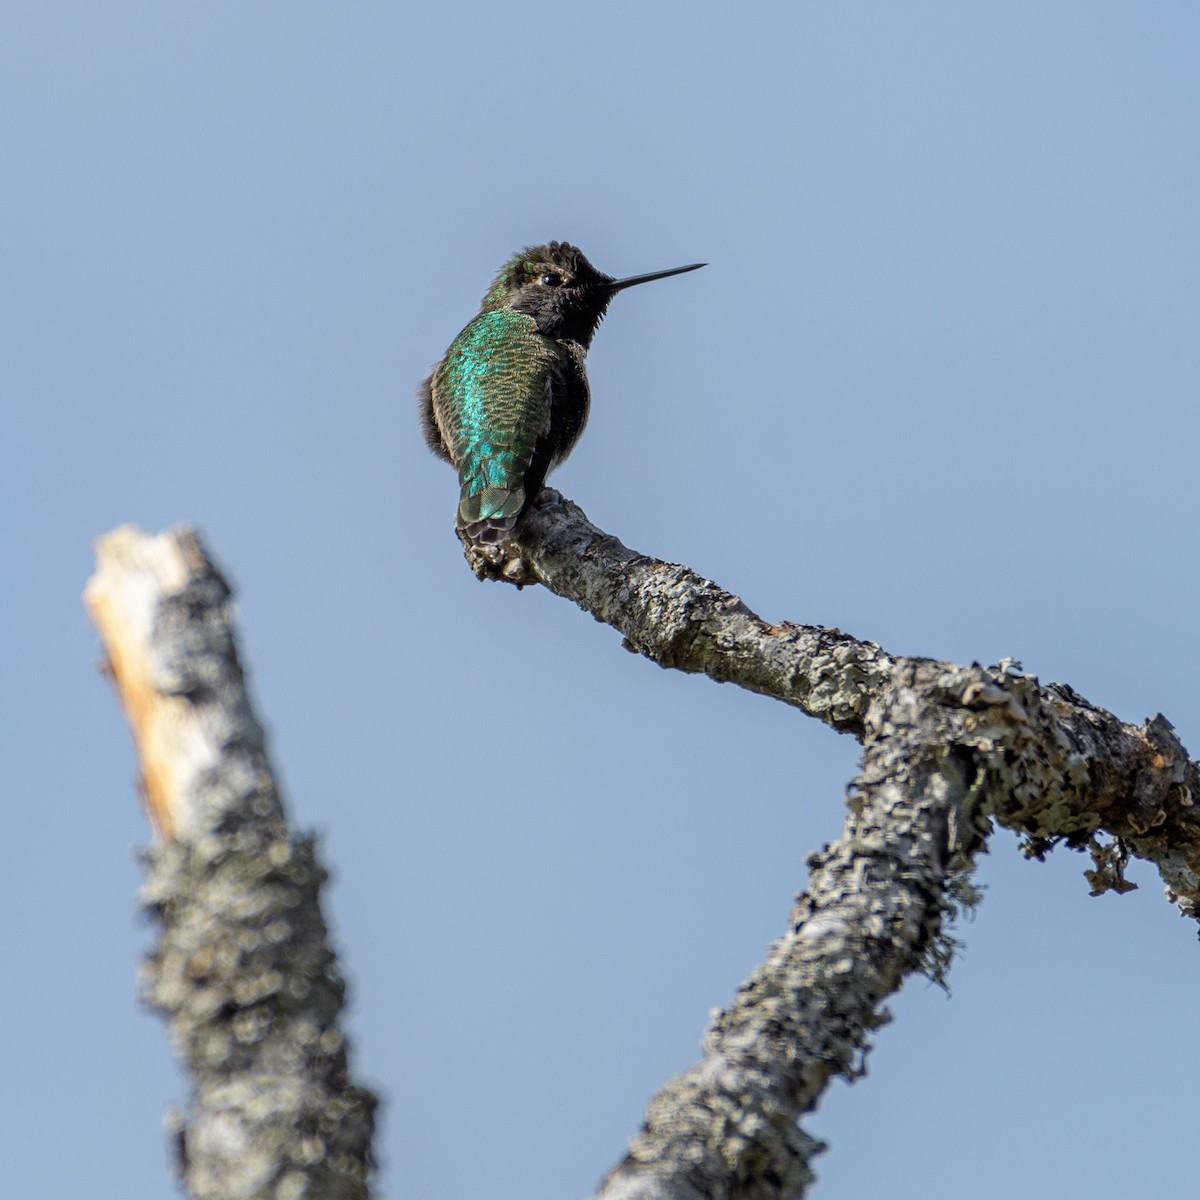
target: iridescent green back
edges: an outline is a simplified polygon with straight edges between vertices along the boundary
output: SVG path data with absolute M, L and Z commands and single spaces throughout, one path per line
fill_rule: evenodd
M 569 368 L 566 351 L 553 339 L 539 334 L 533 318 L 503 307 L 482 312 L 455 340 L 432 379 L 432 403 L 438 430 L 461 479 L 462 489 L 456 524 L 481 540 L 500 540 L 512 529 L 526 504 L 525 478 L 540 442 L 549 436 L 551 424 L 551 389 Z

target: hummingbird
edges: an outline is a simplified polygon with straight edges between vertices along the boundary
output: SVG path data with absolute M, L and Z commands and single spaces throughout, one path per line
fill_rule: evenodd
M 617 280 L 597 270 L 576 246 L 554 241 L 522 250 L 506 261 L 483 298 L 478 315 L 461 331 L 418 393 L 425 436 L 430 448 L 457 468 L 462 488 L 455 524 L 466 545 L 493 560 L 541 489 L 549 471 L 565 460 L 579 439 L 589 414 L 590 394 L 584 363 L 588 348 L 614 295 L 627 288 L 700 268 L 704 262 Z

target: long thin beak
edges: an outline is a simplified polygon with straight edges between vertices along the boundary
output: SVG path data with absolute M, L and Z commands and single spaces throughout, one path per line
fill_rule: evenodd
M 709 264 L 703 263 L 698 263 L 652 273 L 639 275 L 615 281 L 608 285 L 608 289 L 614 293 L 627 288 L 648 282 L 696 270 Z

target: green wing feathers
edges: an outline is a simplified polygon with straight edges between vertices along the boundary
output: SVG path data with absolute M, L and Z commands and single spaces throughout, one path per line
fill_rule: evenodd
M 431 392 L 433 416 L 442 441 L 459 473 L 462 489 L 456 524 L 474 541 L 493 544 L 506 540 L 527 503 L 524 482 L 538 443 L 550 431 L 552 383 L 562 370 L 560 347 L 552 340 L 539 334 L 531 317 L 503 309 L 480 314 L 456 339 L 433 378 Z

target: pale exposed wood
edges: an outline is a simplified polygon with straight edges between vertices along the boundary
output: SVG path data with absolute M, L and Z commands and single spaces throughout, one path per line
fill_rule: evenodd
M 143 994 L 165 1017 L 191 1089 L 188 1113 L 175 1121 L 180 1173 L 189 1194 L 201 1200 L 305 1198 L 367 1200 L 376 1097 L 351 1081 L 341 1018 L 345 990 L 329 944 L 318 893 L 325 878 L 311 838 L 291 832 L 266 753 L 262 728 L 251 710 L 234 642 L 230 590 L 194 532 L 183 527 L 154 537 L 125 527 L 98 543 L 98 571 L 87 587 L 86 602 L 104 641 L 111 672 L 135 737 L 148 811 L 159 837 L 147 856 L 142 900 L 159 923 L 159 939 L 142 972 Z
M 149 538 L 126 525 L 97 542 L 97 570 L 85 592 L 85 602 L 105 645 L 109 666 L 137 745 L 143 794 L 153 826 L 161 836 L 172 837 L 180 825 L 188 781 L 213 755 L 196 708 L 184 698 L 161 691 L 153 677 L 153 623 L 162 595 L 180 592 L 189 574 L 184 558 L 194 547 L 187 533 Z

